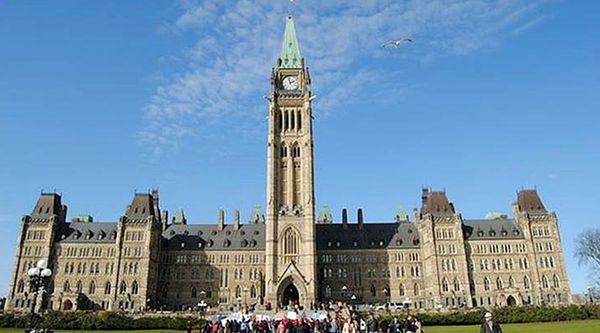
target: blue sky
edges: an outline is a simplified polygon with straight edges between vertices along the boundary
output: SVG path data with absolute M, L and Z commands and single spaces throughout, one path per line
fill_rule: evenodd
M 598 226 L 597 208 L 600 204 L 600 135 L 597 129 L 600 118 L 599 3 L 595 1 L 367 1 L 342 3 L 299 0 L 294 12 L 301 50 L 312 73 L 315 102 L 315 169 L 317 204 L 329 204 L 337 220 L 342 207 L 365 210 L 366 221 L 390 221 L 397 207 L 418 208 L 421 186 L 444 189 L 464 218 L 481 218 L 489 211 L 509 212 L 518 188 L 537 187 L 546 206 L 558 213 L 571 285 L 575 293 L 585 289 L 589 282 L 585 268 L 579 268 L 572 256 L 574 237 L 584 229 Z M 42 2 L 2 1 L 0 10 L 0 221 L 5 231 L 0 234 L 0 295 L 6 293 L 20 215 L 30 212 L 41 189 L 60 191 L 71 215 L 90 214 L 98 221 L 117 221 L 136 190 L 159 187 L 162 207 L 173 212 L 181 206 L 192 223 L 213 223 L 220 207 L 230 212 L 238 207 L 247 218 L 254 204 L 264 204 L 266 172 L 265 125 L 266 105 L 262 97 L 268 90 L 268 78 L 279 48 L 287 9 L 287 2 L 262 0 L 253 2 L 153 1 Z M 381 49 L 382 41 L 408 35 L 415 41 L 396 50 Z

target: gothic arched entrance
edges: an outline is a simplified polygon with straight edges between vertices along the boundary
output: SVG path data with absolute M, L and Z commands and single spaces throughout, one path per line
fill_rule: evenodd
M 62 310 L 65 311 L 69 311 L 73 309 L 73 303 L 69 300 L 68 299 L 64 301 L 63 304 Z
M 511 295 L 509 295 L 506 300 L 507 305 L 510 306 L 516 306 L 517 304 L 516 299 Z
M 299 294 L 298 290 L 294 284 L 293 283 L 289 283 L 283 290 L 281 295 L 282 303 L 281 305 L 285 306 L 290 305 L 298 305 L 299 303 Z

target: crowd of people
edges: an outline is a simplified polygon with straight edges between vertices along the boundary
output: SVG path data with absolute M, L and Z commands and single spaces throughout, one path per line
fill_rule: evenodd
M 424 333 L 422 323 L 414 316 L 409 315 L 402 321 L 396 316 L 388 323 L 380 320 L 373 314 L 362 316 L 356 313 L 350 315 L 350 311 L 345 312 L 323 313 L 315 312 L 309 317 L 304 313 L 300 314 L 294 310 L 281 317 L 273 316 L 242 314 L 236 317 L 227 317 L 217 316 L 206 322 L 205 326 L 199 329 L 199 333 Z M 480 329 L 480 333 L 503 333 L 499 323 L 494 320 L 490 312 L 485 314 L 484 321 Z M 192 333 L 193 329 L 190 322 L 186 332 Z
M 207 321 L 204 327 L 200 328 L 199 333 L 423 333 L 422 325 L 415 317 L 409 316 L 402 322 L 396 317 L 388 324 L 384 324 L 375 315 L 370 314 L 365 317 L 355 314 L 348 315 L 338 312 L 328 314 L 316 312 L 309 316 L 305 313 L 289 312 L 283 317 L 270 317 L 262 315 L 252 315 L 244 314 L 234 318 L 217 316 Z M 188 333 L 192 333 L 192 327 L 191 322 L 187 329 Z

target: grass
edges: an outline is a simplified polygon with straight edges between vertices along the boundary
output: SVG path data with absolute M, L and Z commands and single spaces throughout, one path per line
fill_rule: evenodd
M 541 323 L 511 324 L 505 324 L 501 325 L 504 333 L 586 333 L 596 333 L 600 332 L 600 320 L 587 320 L 585 321 L 555 322 Z M 424 327 L 424 331 L 427 333 L 468 333 L 472 332 L 479 333 L 480 325 L 471 325 L 469 326 L 452 326 Z
M 510 324 L 501 325 L 504 333 L 591 333 L 596 333 L 600 332 L 600 320 L 588 320 L 586 321 L 556 322 L 544 323 Z M 479 325 L 470 325 L 468 326 L 449 326 L 423 327 L 426 333 L 479 333 Z M 183 332 L 185 331 L 165 330 L 135 330 L 126 332 L 143 333 L 166 333 Z M 82 333 L 89 332 L 116 333 L 125 331 L 68 331 L 56 330 L 55 333 Z M 0 328 L 0 333 L 22 333 L 23 329 L 6 329 Z M 196 329 L 194 332 L 198 332 Z

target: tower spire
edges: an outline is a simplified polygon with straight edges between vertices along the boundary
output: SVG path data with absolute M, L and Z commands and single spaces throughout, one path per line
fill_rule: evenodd
M 302 57 L 300 53 L 299 44 L 297 39 L 293 17 L 291 15 L 287 15 L 286 24 L 280 53 L 278 61 L 278 68 L 302 68 Z

